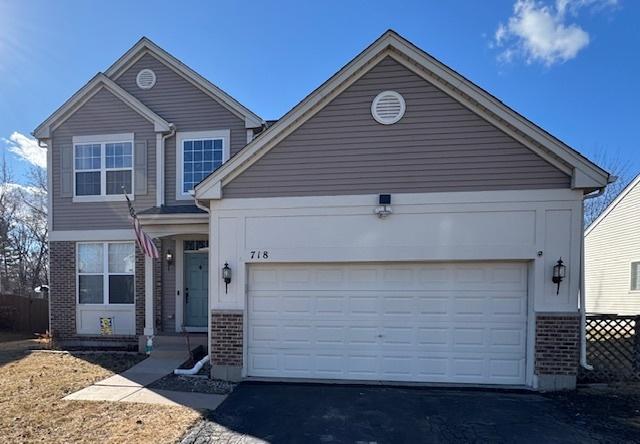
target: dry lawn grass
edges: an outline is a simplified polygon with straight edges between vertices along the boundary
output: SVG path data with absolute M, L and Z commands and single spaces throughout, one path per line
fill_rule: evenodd
M 124 355 L 85 355 L 75 357 L 71 355 L 38 353 L 25 355 L 24 349 L 39 345 L 33 341 L 14 339 L 9 341 L 0 339 L 0 443 L 29 443 L 36 442 L 59 443 L 175 443 L 200 417 L 199 412 L 186 408 L 124 403 L 63 401 L 64 396 L 129 367 L 139 360 L 138 356 Z

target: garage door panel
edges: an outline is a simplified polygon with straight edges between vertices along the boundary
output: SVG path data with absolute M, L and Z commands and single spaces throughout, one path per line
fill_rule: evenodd
M 288 264 L 286 268 L 279 265 L 261 265 L 259 271 L 256 267 L 249 278 L 249 285 L 254 288 L 258 287 L 262 290 L 293 290 L 309 288 L 310 283 L 316 290 L 335 290 L 339 289 L 362 290 L 445 290 L 453 288 L 457 290 L 477 290 L 479 283 L 487 290 L 519 290 L 526 291 L 526 267 L 521 263 L 489 263 L 493 268 L 489 269 L 482 263 L 475 265 L 456 263 L 439 267 L 433 264 L 427 269 L 419 265 L 377 264 L 370 265 L 356 264 L 347 269 L 337 266 L 332 268 L 310 269 L 307 265 L 295 264 Z
M 248 319 L 248 375 L 253 376 L 406 381 L 523 384 L 525 371 L 526 315 L 526 263 L 484 263 L 467 264 L 336 264 L 252 265 L 249 272 Z

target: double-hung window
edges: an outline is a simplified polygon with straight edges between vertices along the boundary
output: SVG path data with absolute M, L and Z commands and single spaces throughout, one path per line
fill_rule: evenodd
M 630 291 L 640 291 L 640 260 L 635 262 L 631 262 Z
M 123 198 L 123 190 L 130 194 L 133 189 L 133 179 L 134 149 L 133 134 L 120 134 L 104 136 L 86 136 L 74 137 L 73 141 L 74 165 L 74 199 L 78 201 L 109 200 L 119 200 Z
M 218 131 L 184 132 L 177 133 L 177 169 L 176 194 L 178 199 L 192 199 L 191 193 L 197 184 L 225 162 L 229 157 L 229 144 L 230 130 L 220 130 Z
M 91 243 L 77 243 L 77 276 L 78 304 L 134 304 L 134 281 L 135 247 L 133 242 L 91 242 Z

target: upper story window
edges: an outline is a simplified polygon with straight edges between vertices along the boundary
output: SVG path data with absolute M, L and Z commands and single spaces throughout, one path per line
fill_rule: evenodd
M 191 193 L 197 184 L 225 162 L 229 157 L 230 149 L 229 144 L 230 130 L 219 130 L 217 131 L 187 132 L 177 132 L 177 170 L 176 193 L 177 199 L 192 199 Z
M 133 188 L 133 167 L 134 163 L 133 134 L 116 134 L 101 136 L 79 136 L 73 138 L 74 166 L 74 201 L 119 200 L 123 198 L 123 190 L 131 195 Z
M 640 291 L 640 262 L 631 262 L 631 269 L 630 290 L 633 291 Z

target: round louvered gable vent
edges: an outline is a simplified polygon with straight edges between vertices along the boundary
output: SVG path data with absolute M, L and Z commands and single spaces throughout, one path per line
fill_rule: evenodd
M 137 75 L 136 80 L 137 86 L 142 89 L 150 89 L 155 85 L 156 81 L 156 76 L 154 72 L 150 69 L 142 69 Z
M 387 125 L 398 122 L 404 115 L 406 107 L 404 99 L 400 94 L 394 91 L 384 91 L 376 96 L 372 103 L 371 110 L 372 115 L 377 122 Z

